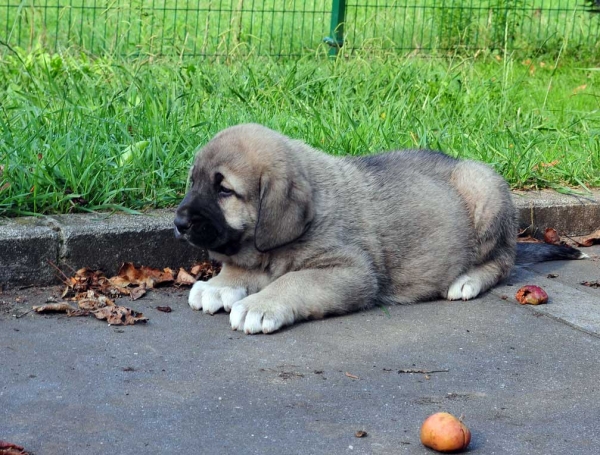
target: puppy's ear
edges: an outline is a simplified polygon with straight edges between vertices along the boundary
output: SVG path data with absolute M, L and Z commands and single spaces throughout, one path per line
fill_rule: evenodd
M 272 172 L 263 174 L 260 181 L 260 200 L 254 240 L 256 249 L 262 253 L 291 243 L 303 235 L 309 227 L 313 217 L 313 210 L 312 191 L 308 179 L 296 172 L 280 175 Z

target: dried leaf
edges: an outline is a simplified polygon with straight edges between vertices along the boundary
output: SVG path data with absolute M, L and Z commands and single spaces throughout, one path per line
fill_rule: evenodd
M 544 242 L 550 244 L 556 245 L 560 245 L 561 243 L 560 237 L 558 233 L 555 229 L 551 228 L 547 228 L 545 231 L 544 236 Z
M 113 286 L 125 288 L 131 284 L 130 280 L 128 278 L 119 276 L 115 276 L 110 278 L 109 277 L 109 281 Z
M 144 282 L 144 278 L 140 270 L 136 269 L 133 263 L 129 262 L 122 264 L 118 272 L 117 276 L 109 278 L 109 280 L 113 285 L 122 287 L 126 287 L 130 285 L 138 285 Z M 147 285 L 148 288 L 152 288 L 153 284 L 152 280 L 148 280 Z
M 120 287 L 126 287 L 130 285 L 139 285 L 144 284 L 147 289 L 154 288 L 156 285 L 168 282 L 173 282 L 175 278 L 172 270 L 168 268 L 161 270 L 144 266 L 141 266 L 138 270 L 133 263 L 127 262 L 122 265 L 118 272 L 117 276 L 110 278 L 109 281 L 114 285 Z
M 555 166 L 559 164 L 561 162 L 558 160 L 553 160 L 553 161 L 546 163 L 543 162 L 538 165 L 533 166 L 533 170 L 538 171 L 540 168 L 544 169 L 545 168 L 550 168 Z
M 24 447 L 5 441 L 0 440 L 0 455 L 29 455 L 29 452 L 25 451 Z
M 190 274 L 182 268 L 180 268 L 177 277 L 175 281 L 175 284 L 180 285 L 193 285 L 196 281 L 196 279 Z
M 524 243 L 543 243 L 543 241 L 529 235 L 525 236 L 520 236 L 517 238 L 517 242 Z
M 583 247 L 589 247 L 597 243 L 600 243 L 600 229 L 586 236 L 575 237 L 571 237 L 572 240 L 576 242 L 578 246 Z
M 359 438 L 363 438 L 367 436 L 369 434 L 366 431 L 360 430 L 355 432 L 355 437 Z
M 158 309 L 156 310 L 167 313 L 173 312 L 172 311 L 171 307 L 167 306 L 159 306 L 155 308 Z
M 595 280 L 597 281 L 584 281 L 580 282 L 580 284 L 588 287 L 595 288 L 600 288 L 600 280 Z
M 218 265 L 208 261 L 206 262 L 200 263 L 193 266 L 191 270 L 191 274 L 195 276 L 196 280 L 205 281 L 217 275 L 220 271 L 221 267 Z
M 80 310 L 76 310 L 70 311 L 72 310 L 67 311 L 67 316 L 70 317 L 76 317 L 89 316 L 90 312 L 91 311 L 86 310 L 78 309 Z
M 59 303 L 54 303 L 36 306 L 33 306 L 33 310 L 38 313 L 51 312 L 59 312 L 76 311 L 76 309 L 66 302 L 61 302 Z
M 115 306 L 115 302 L 111 300 L 111 299 L 92 290 L 82 293 L 77 294 L 73 299 L 77 301 L 79 309 L 92 311 L 108 306 Z
M 139 313 L 129 308 L 120 306 L 111 306 L 109 307 L 105 307 L 92 312 L 97 319 L 106 320 L 111 325 L 132 325 L 138 322 L 147 322 L 148 318 L 144 317 L 142 313 Z
M 145 278 L 146 282 L 149 279 L 156 285 L 173 282 L 175 279 L 174 273 L 172 269 L 168 268 L 163 269 L 162 271 L 158 269 L 142 266 L 140 269 L 140 271 Z
M 357 380 L 360 379 L 359 377 L 348 372 L 345 372 L 345 376 L 349 377 L 349 378 Z
M 90 290 L 97 290 L 104 294 L 110 294 L 114 296 L 118 296 L 122 293 L 115 289 L 106 276 L 100 271 L 87 268 L 82 268 L 76 271 L 73 277 L 67 277 L 57 268 L 62 275 L 64 275 L 66 287 L 62 295 L 63 299 L 70 295 L 89 291 Z
M 130 291 L 127 287 L 123 287 L 114 285 L 107 279 L 106 283 L 100 286 L 98 289 L 99 292 L 105 295 L 113 297 L 119 297 L 125 295 L 130 295 Z
M 146 294 L 145 284 L 138 287 L 131 289 L 130 293 L 130 297 L 133 301 L 137 300 Z

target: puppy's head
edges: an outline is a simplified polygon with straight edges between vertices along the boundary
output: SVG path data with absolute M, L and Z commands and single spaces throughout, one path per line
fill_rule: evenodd
M 313 217 L 311 189 L 297 154 L 298 144 L 284 136 L 259 125 L 246 124 L 229 128 L 221 132 L 199 151 L 190 172 L 190 189 L 177 210 L 175 221 L 176 236 L 184 238 L 194 245 L 228 256 L 236 255 L 242 248 L 253 248 L 262 253 L 293 242 L 306 231 Z

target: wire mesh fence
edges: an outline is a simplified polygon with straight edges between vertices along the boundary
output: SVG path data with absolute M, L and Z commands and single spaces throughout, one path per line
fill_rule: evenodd
M 343 42 L 346 51 L 425 52 L 488 49 L 493 48 L 555 50 L 565 46 L 598 52 L 600 32 L 600 15 L 590 12 L 599 0 L 285 0 L 0 0 L 0 40 L 9 46 L 50 51 L 69 49 L 81 50 L 94 54 L 207 56 L 243 54 L 281 56 L 296 56 L 328 48 L 323 39 L 329 37 L 329 45 Z
M 596 48 L 599 34 L 599 21 L 585 4 L 576 0 L 488 0 L 484 1 L 470 0 L 433 0 L 385 2 L 357 0 L 346 2 L 346 40 L 353 46 L 364 48 L 412 50 L 461 50 L 496 49 L 557 50 L 567 44 L 572 48 L 586 47 L 590 49 Z

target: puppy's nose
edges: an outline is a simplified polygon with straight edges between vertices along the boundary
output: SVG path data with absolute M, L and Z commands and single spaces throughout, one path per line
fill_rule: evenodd
M 184 234 L 190 228 L 192 224 L 188 217 L 177 215 L 174 221 L 175 226 L 177 230 L 180 234 Z

